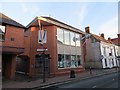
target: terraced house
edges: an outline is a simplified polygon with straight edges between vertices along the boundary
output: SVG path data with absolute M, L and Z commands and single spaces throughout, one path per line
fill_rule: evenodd
M 85 29 L 87 34 L 88 33 L 92 35 L 91 36 L 90 38 L 86 40 L 86 47 L 85 62 L 85 67 L 88 68 L 90 67 L 95 68 L 109 68 L 118 67 L 119 65 L 119 61 L 116 57 L 118 56 L 118 47 L 119 49 L 118 45 L 114 44 L 111 39 L 112 38 L 108 38 L 108 40 L 105 39 L 104 33 L 100 34 L 102 35 L 100 36 L 90 33 L 90 27 L 86 27 Z
M 0 50 L 2 57 L 2 77 L 4 78 L 13 79 L 15 78 L 16 66 L 16 59 L 17 55 L 18 55 L 24 52 L 24 31 L 25 27 L 12 19 L 1 13 L 0 14 Z
M 37 16 L 32 22 L 27 25 L 27 28 L 25 32 L 25 51 L 24 55 L 29 57 L 30 60 L 29 65 L 30 63 L 29 71 L 29 75 L 32 76 L 39 74 L 37 75 L 42 75 L 43 71 L 43 62 L 44 64 L 42 57 L 43 51 L 45 55 L 45 70 L 49 77 L 50 76 L 54 76 L 61 75 L 69 73 L 72 68 L 73 70 L 74 68 L 75 72 L 79 72 L 85 70 L 84 67 L 84 59 L 82 43 L 80 40 L 80 39 L 85 33 L 78 29 L 62 22 L 50 17 L 43 17 Z M 42 37 L 43 35 L 43 39 Z M 43 33 L 45 34 L 42 34 Z

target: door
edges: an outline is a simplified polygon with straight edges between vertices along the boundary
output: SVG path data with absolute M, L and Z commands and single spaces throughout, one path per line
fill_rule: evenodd
M 46 55 L 41 54 L 40 55 L 36 55 L 35 64 L 35 70 L 36 74 L 40 76 L 41 78 L 45 72 L 45 76 L 48 77 L 49 77 L 50 71 L 50 63 L 49 54 L 44 54 Z

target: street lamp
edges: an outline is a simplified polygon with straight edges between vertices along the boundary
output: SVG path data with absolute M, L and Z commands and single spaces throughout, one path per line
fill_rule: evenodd
M 45 61 L 46 61 L 45 52 L 49 50 L 45 48 L 43 48 L 42 56 L 43 62 L 43 83 L 47 82 L 46 81 L 45 76 L 46 72 L 46 68 L 45 70 L 46 66 Z

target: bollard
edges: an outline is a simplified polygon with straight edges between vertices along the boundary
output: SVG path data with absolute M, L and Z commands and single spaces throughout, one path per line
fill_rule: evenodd
M 75 78 L 75 71 L 74 70 L 70 70 L 70 78 Z
M 92 68 L 90 66 L 89 70 L 90 68 L 90 75 L 92 75 Z

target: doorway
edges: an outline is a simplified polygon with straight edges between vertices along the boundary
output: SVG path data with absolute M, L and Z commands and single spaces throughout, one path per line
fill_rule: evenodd
M 43 73 L 45 73 L 45 77 L 49 77 L 50 73 L 50 63 L 49 54 L 45 54 L 44 58 L 43 55 L 44 54 L 38 54 L 40 55 L 36 55 L 35 60 L 35 73 L 41 77 L 43 77 Z

